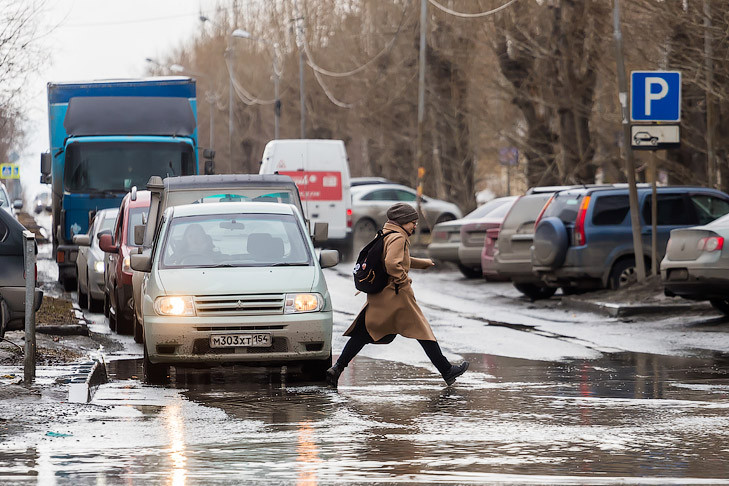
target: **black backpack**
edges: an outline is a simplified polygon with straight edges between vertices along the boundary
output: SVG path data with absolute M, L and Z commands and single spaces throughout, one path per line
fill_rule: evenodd
M 360 291 L 370 294 L 375 294 L 381 292 L 387 285 L 388 281 L 388 277 L 382 257 L 384 246 L 384 237 L 395 232 L 394 230 L 386 233 L 379 229 L 375 238 L 366 245 L 360 252 L 353 271 L 355 287 Z

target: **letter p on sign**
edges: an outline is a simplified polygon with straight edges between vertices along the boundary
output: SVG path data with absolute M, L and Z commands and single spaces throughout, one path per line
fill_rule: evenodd
M 631 117 L 632 121 L 656 122 L 675 122 L 680 121 L 681 89 L 681 74 L 677 71 L 632 71 L 631 76 Z

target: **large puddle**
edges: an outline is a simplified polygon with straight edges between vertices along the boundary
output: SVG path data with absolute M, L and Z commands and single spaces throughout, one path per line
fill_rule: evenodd
M 334 484 L 342 482 L 600 484 L 620 483 L 667 484 L 729 483 L 729 360 L 725 355 L 689 359 L 622 352 L 599 360 L 552 363 L 471 354 L 471 369 L 450 389 L 430 370 L 359 357 L 344 373 L 337 391 L 272 370 L 235 368 L 178 371 L 166 387 L 142 385 L 141 360 L 114 361 L 108 365 L 113 382 L 99 389 L 93 403 L 65 421 L 60 417 L 62 437 L 46 437 L 42 431 L 25 438 L 26 446 L 0 445 L 0 480 L 48 484 L 218 484 L 229 483 Z

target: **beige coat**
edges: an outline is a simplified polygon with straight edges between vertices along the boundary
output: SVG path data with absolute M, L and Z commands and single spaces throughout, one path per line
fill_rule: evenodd
M 428 322 L 423 314 L 416 301 L 408 274 L 410 268 L 422 269 L 429 268 L 431 264 L 430 260 L 410 257 L 409 250 L 410 244 L 407 232 L 402 227 L 389 222 L 384 225 L 383 232 L 396 231 L 384 238 L 383 258 L 386 270 L 389 276 L 388 283 L 384 290 L 380 293 L 367 295 L 367 302 L 361 310 L 360 315 L 366 311 L 365 320 L 366 328 L 373 340 L 377 341 L 389 334 L 399 334 L 406 337 L 420 340 L 437 341 Z M 355 327 L 356 318 L 354 322 L 344 334 L 346 336 L 351 334 Z M 400 286 L 396 295 L 396 285 Z

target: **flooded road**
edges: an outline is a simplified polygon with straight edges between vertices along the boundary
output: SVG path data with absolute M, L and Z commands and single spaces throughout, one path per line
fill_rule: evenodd
M 338 391 L 271 370 L 236 368 L 177 371 L 165 387 L 144 385 L 136 378 L 142 375 L 141 360 L 119 360 L 108 365 L 112 383 L 101 387 L 94 398 L 77 417 L 59 418 L 54 431 L 62 436 L 50 437 L 38 430 L 37 445 L 20 451 L 5 444 L 0 460 L 0 479 L 36 484 L 203 484 L 460 483 L 607 484 L 615 483 L 674 484 L 729 483 L 729 378 L 726 357 L 681 358 L 621 352 L 590 361 L 544 362 L 485 355 L 467 355 L 472 369 L 450 389 L 429 369 L 358 357 L 342 376 Z

